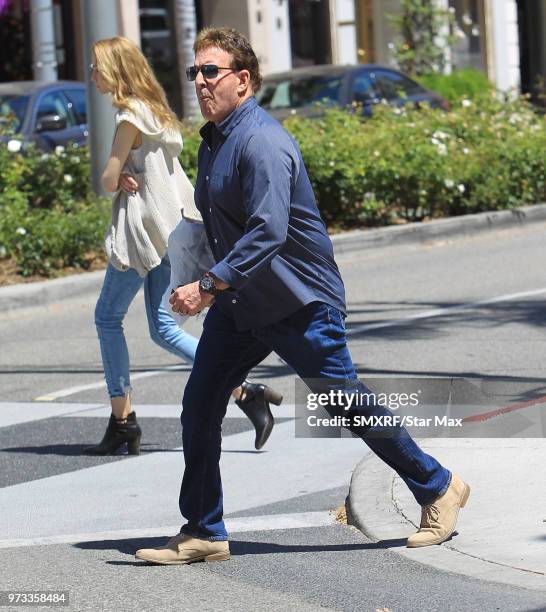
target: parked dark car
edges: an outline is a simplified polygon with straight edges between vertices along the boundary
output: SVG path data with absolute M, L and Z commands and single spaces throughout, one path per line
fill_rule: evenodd
M 33 143 L 42 150 L 49 151 L 60 145 L 65 146 L 69 143 L 85 144 L 88 135 L 86 109 L 86 89 L 84 83 L 73 81 L 59 81 L 48 83 L 33 81 L 23 81 L 19 82 L 0 83 L 0 122 L 9 125 L 15 132 L 15 136 L 1 136 L 1 141 L 19 140 L 24 144 Z
M 417 105 L 427 102 L 431 107 L 447 109 L 449 105 L 440 95 L 427 89 L 403 74 L 393 69 L 377 65 L 364 64 L 354 66 L 322 65 L 295 69 L 288 72 L 268 75 L 264 78 L 262 87 L 256 96 L 260 105 L 278 119 L 284 119 L 294 111 L 305 116 L 316 116 L 322 113 L 319 105 L 328 106 L 348 107 L 355 103 L 362 105 L 364 115 L 371 115 L 372 107 L 384 99 L 390 104 L 397 106 L 409 104 Z

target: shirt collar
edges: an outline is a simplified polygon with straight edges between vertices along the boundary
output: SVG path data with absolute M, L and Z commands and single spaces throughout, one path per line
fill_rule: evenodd
M 223 137 L 227 138 L 233 129 L 237 126 L 247 113 L 248 113 L 258 105 L 254 95 L 236 109 L 221 122 L 217 126 L 212 122 L 207 122 L 200 131 L 200 134 L 205 141 L 210 145 L 212 141 L 212 135 L 215 128 Z

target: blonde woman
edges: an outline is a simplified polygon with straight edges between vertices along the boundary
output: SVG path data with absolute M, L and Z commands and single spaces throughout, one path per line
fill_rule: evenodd
M 102 441 L 98 445 L 85 449 L 86 454 L 112 455 L 126 443 L 129 454 L 139 454 L 141 430 L 131 406 L 129 355 L 122 325 L 129 306 L 143 285 L 150 336 L 153 341 L 178 357 L 193 363 L 198 340 L 182 330 L 161 300 L 171 285 L 171 266 L 166 252 L 169 234 L 176 228 L 172 258 L 176 257 L 174 277 L 182 282 L 197 279 L 213 265 L 200 215 L 193 202 L 193 189 L 178 161 L 182 145 L 179 123 L 149 65 L 137 45 L 122 36 L 96 42 L 92 49 L 92 79 L 100 94 L 109 94 L 116 111 L 116 129 L 110 155 L 102 176 L 102 185 L 107 192 L 114 192 L 111 227 L 105 239 L 109 262 L 95 312 L 95 319 L 112 413 Z M 256 428 L 256 448 L 263 446 L 274 426 L 268 400 L 279 402 L 283 399 L 266 386 L 247 383 L 234 391 L 237 403 Z

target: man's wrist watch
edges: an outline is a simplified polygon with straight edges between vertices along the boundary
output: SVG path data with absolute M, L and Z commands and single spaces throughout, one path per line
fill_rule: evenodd
M 216 297 L 221 291 L 216 286 L 214 277 L 208 272 L 206 272 L 199 282 L 199 290 L 204 293 L 207 293 Z

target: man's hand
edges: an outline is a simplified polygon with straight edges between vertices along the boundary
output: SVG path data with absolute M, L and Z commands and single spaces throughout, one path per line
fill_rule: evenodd
M 120 189 L 127 193 L 131 193 L 132 194 L 139 190 L 139 186 L 136 180 L 129 174 L 125 173 L 121 173 L 120 176 L 118 185 Z
M 200 292 L 199 287 L 199 280 L 190 284 L 179 287 L 174 291 L 169 299 L 173 311 L 185 315 L 194 316 L 214 301 L 214 297 L 210 294 Z

